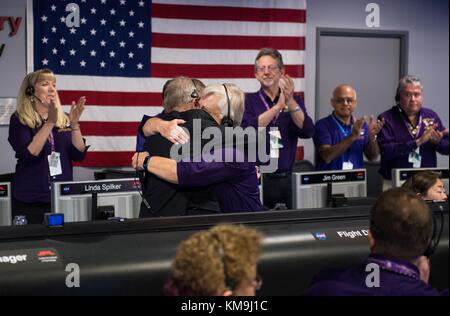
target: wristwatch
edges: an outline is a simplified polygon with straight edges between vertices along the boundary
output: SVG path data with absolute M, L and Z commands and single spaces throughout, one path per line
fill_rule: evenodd
M 144 172 L 148 172 L 148 164 L 150 157 L 150 155 L 149 155 L 145 157 L 143 163 L 143 170 Z
M 295 109 L 289 111 L 290 113 L 294 113 L 300 111 L 301 109 L 299 105 L 297 105 Z

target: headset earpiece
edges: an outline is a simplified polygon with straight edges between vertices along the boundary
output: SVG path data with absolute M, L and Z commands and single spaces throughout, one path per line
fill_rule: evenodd
M 425 256 L 429 259 L 431 255 L 433 255 L 437 248 L 439 244 L 444 227 L 444 216 L 441 208 L 440 207 L 438 213 L 440 218 L 440 220 L 439 218 L 440 224 L 438 227 L 438 221 L 436 217 L 435 212 L 431 209 L 432 215 L 432 234 L 430 240 L 426 249 L 423 254 Z
M 231 118 L 230 114 L 231 108 L 230 100 L 227 89 L 226 84 L 223 84 L 224 89 L 225 89 L 227 101 L 227 115 L 222 118 L 221 125 L 225 126 L 226 127 L 232 127 L 234 126 L 234 122 Z
M 196 99 L 198 99 L 200 96 L 197 90 L 197 88 L 194 80 L 192 79 L 191 78 L 192 85 L 193 83 L 194 88 L 193 92 L 191 94 L 191 98 Z
M 34 96 L 35 92 L 35 90 L 33 86 L 29 85 L 26 89 L 26 95 L 32 97 L 30 96 Z
M 221 262 L 222 262 L 224 273 L 225 290 L 224 295 L 226 296 L 230 296 L 234 290 L 235 286 L 234 282 L 230 279 L 228 274 L 228 270 L 225 259 L 225 251 L 223 245 L 218 236 L 214 233 L 209 233 L 218 244 L 218 246 L 219 250 L 218 250 Z

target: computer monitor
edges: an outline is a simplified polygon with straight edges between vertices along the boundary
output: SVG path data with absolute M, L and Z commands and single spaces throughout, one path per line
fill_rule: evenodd
M 359 197 L 367 197 L 366 169 L 356 169 L 354 170 L 326 171 L 303 172 L 299 173 L 292 173 L 293 207 L 294 209 L 317 208 L 322 208 L 327 206 L 327 200 L 329 183 L 331 182 L 332 194 L 344 194 L 346 198 Z
M 0 226 L 7 226 L 11 225 L 11 192 L 11 184 L 8 182 L 1 182 L 0 185 Z
M 90 181 L 56 182 L 52 183 L 51 191 L 52 201 L 52 213 L 63 213 L 65 217 L 65 222 L 76 222 L 94 220 L 93 215 L 97 210 L 102 208 L 112 216 L 126 218 L 138 218 L 141 200 L 139 179 L 128 178 L 130 179 L 118 179 Z M 93 198 L 98 209 L 93 212 L 92 206 L 93 204 Z
M 436 172 L 439 174 L 447 192 L 449 192 L 449 169 L 441 168 L 400 168 L 396 169 L 392 169 L 392 187 L 400 187 L 405 181 L 416 173 L 422 171 L 431 171 Z

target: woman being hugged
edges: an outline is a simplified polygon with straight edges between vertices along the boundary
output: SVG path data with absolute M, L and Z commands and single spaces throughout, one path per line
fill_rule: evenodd
M 23 80 L 17 97 L 17 111 L 10 117 L 9 134 L 8 139 L 14 151 L 17 162 L 12 188 L 13 194 L 12 215 L 25 215 L 29 223 L 38 224 L 43 222 L 43 214 L 51 210 L 50 199 L 50 186 L 53 181 L 73 181 L 73 172 L 72 161 L 80 161 L 84 159 L 88 147 L 82 137 L 79 122 L 86 101 L 85 97 L 81 97 L 76 104 L 73 100 L 69 115 L 63 112 L 56 87 L 56 77 L 50 69 L 40 69 L 27 75 Z

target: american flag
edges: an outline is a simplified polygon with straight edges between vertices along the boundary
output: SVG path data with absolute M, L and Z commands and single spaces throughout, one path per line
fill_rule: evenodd
M 282 53 L 287 72 L 294 80 L 297 93 L 302 95 L 304 91 L 304 60 L 306 25 L 306 0 L 117 0 L 28 0 L 28 71 L 50 67 L 57 75 L 57 86 L 65 111 L 69 110 L 68 104 L 84 95 L 87 99 L 87 107 L 81 118 L 81 129 L 91 148 L 81 166 L 128 166 L 136 144 L 136 129 L 143 115 L 154 115 L 162 111 L 161 89 L 166 80 L 181 75 L 197 78 L 207 83 L 236 82 L 246 93 L 259 90 L 259 84 L 254 77 L 253 64 L 259 49 L 263 47 L 275 47 Z

